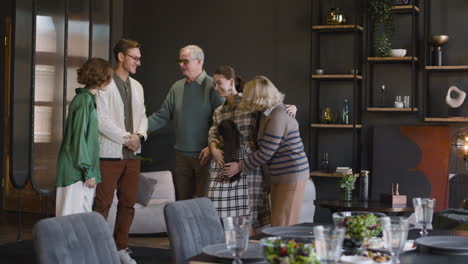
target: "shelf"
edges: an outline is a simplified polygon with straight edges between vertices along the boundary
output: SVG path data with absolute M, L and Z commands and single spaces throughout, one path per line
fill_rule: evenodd
M 468 117 L 449 117 L 445 118 L 425 118 L 424 121 L 429 122 L 468 122 Z
M 369 107 L 368 106 L 367 111 L 372 112 L 417 112 L 418 110 L 418 108 L 385 108 L 373 107 Z
M 356 26 L 359 31 L 363 31 L 363 27 L 359 25 L 355 26 L 357 25 L 315 25 L 317 26 L 312 26 L 312 29 L 315 30 L 324 32 L 341 31 L 350 31 L 355 30 Z
M 418 57 L 408 56 L 404 57 L 368 57 L 368 61 L 371 62 L 405 62 L 418 61 Z
M 310 176 L 321 177 L 325 177 L 340 178 L 348 175 L 346 174 L 332 173 L 328 173 L 317 171 L 311 171 L 310 174 Z M 354 173 L 355 176 L 359 176 L 359 173 Z
M 352 129 L 353 127 L 353 125 L 351 124 L 346 125 L 344 124 L 320 124 L 315 123 L 311 124 L 311 127 L 316 128 L 341 128 L 348 129 L 348 128 Z M 362 128 L 362 125 L 360 124 L 356 124 L 356 128 Z
M 468 65 L 452 65 L 448 66 L 427 66 L 424 68 L 428 71 L 468 71 Z
M 316 79 L 354 79 L 354 75 L 350 74 L 333 74 L 315 75 L 317 74 L 311 76 L 313 77 L 311 78 Z M 356 78 L 360 80 L 362 80 L 362 75 L 356 75 Z
M 417 6 L 409 5 L 400 5 L 398 6 L 393 6 L 391 10 L 395 13 L 411 13 L 413 10 L 414 9 L 417 14 L 420 10 Z

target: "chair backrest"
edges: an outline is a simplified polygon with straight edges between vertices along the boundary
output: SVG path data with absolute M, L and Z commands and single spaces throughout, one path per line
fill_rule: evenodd
M 113 237 L 107 224 L 103 217 L 99 213 L 93 212 L 88 213 L 75 214 L 44 219 L 38 222 L 35 226 L 33 232 L 36 255 L 39 263 L 55 264 L 56 263 L 84 263 L 88 264 L 95 263 L 111 263 L 120 264 L 118 253 Z
M 202 248 L 207 245 L 224 242 L 224 231 L 219 217 L 211 201 L 207 198 L 197 198 L 195 199 L 179 201 L 166 204 L 164 212 L 167 228 L 173 254 L 173 262 L 177 264 L 186 263 L 187 259 L 202 252 Z

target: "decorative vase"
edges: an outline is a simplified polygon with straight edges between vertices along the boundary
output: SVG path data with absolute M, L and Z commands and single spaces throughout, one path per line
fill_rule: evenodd
M 346 23 L 346 19 L 344 15 L 343 10 L 340 8 L 331 8 L 330 12 L 326 15 L 326 23 L 329 25 L 335 25 L 344 24 Z
M 341 192 L 342 200 L 345 201 L 352 201 L 352 190 L 344 188 L 341 188 Z
M 325 107 L 322 112 L 321 119 L 321 123 L 326 124 L 330 124 L 335 123 L 336 119 L 335 115 L 332 110 L 331 107 Z

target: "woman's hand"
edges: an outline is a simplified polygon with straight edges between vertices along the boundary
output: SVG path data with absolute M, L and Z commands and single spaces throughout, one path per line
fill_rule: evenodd
M 285 105 L 286 110 L 289 115 L 293 117 L 295 117 L 297 112 L 297 107 L 294 105 Z
M 85 186 L 89 188 L 93 188 L 96 187 L 96 182 L 95 178 L 89 178 L 91 179 L 87 179 L 85 182 Z
M 215 161 L 219 168 L 222 168 L 224 164 L 224 152 L 221 150 L 217 148 L 211 148 L 212 159 Z
M 222 173 L 222 175 L 229 178 L 235 175 L 241 171 L 240 166 L 238 162 L 231 162 L 225 164 Z

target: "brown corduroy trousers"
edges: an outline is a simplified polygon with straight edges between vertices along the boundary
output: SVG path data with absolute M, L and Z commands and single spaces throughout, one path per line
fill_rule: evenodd
M 118 202 L 116 220 L 114 231 L 114 237 L 118 250 L 127 249 L 129 240 L 128 233 L 135 213 L 134 208 L 134 203 L 135 205 L 140 173 L 140 159 L 127 159 L 114 161 L 100 160 L 100 167 L 102 182 L 97 185 L 96 194 L 93 207 L 93 211 L 100 212 L 106 220 L 113 201 L 114 193 L 117 187 L 117 192 Z

